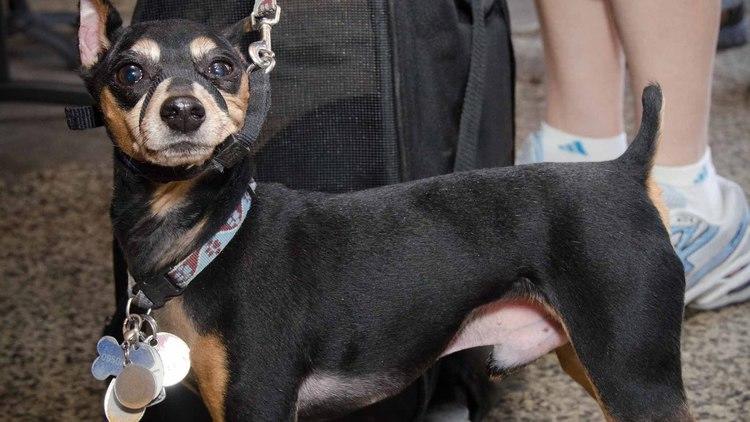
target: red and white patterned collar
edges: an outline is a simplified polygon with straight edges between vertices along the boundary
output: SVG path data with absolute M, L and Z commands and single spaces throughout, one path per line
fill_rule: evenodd
M 242 197 L 235 208 L 226 221 L 213 236 L 173 267 L 164 275 L 145 283 L 139 283 L 132 280 L 138 293 L 132 294 L 134 290 L 131 288 L 131 296 L 135 305 L 143 309 L 160 308 L 166 300 L 181 293 L 226 247 L 241 227 L 252 205 L 252 199 L 251 192 L 255 191 L 256 183 L 252 179 L 248 190 Z

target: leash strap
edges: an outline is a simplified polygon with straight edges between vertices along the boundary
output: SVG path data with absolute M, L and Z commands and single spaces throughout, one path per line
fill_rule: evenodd
M 260 32 L 260 40 L 251 44 L 248 50 L 252 63 L 247 70 L 252 98 L 248 106 L 243 127 L 238 133 L 228 136 L 217 148 L 209 162 L 201 166 L 183 167 L 167 167 L 136 161 L 116 149 L 116 158 L 130 169 L 154 181 L 164 181 L 185 180 L 207 171 L 223 171 L 234 166 L 252 152 L 252 148 L 260 132 L 270 107 L 270 73 L 275 65 L 275 56 L 271 48 L 271 27 L 279 21 L 280 9 L 275 0 L 256 0 L 251 18 L 252 28 Z M 188 286 L 226 247 L 238 231 L 248 214 L 252 205 L 251 191 L 255 191 L 255 182 L 251 181 L 249 191 L 245 193 L 227 220 L 210 239 L 188 255 L 168 271 L 136 281 L 133 300 L 136 305 L 144 310 L 162 307 L 170 298 L 180 295 Z

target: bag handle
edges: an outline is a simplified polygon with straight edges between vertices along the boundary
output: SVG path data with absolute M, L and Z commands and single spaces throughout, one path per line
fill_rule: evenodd
M 470 170 L 477 168 L 477 149 L 484 98 L 484 91 L 487 55 L 487 43 L 485 25 L 485 0 L 470 0 L 473 24 L 472 33 L 472 42 L 469 72 L 459 126 L 459 135 L 456 147 L 456 152 L 454 164 L 454 172 Z

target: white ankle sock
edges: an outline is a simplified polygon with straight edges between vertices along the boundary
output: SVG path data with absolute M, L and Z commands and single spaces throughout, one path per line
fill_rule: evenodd
M 683 166 L 654 166 L 651 174 L 655 181 L 664 186 L 666 199 L 670 207 L 688 207 L 698 213 L 701 217 L 711 221 L 720 221 L 722 213 L 722 203 L 721 190 L 715 168 L 712 161 L 710 148 L 707 148 L 705 153 L 698 162 Z M 678 193 L 677 199 L 673 196 Z M 672 189 L 676 192 L 668 192 Z
M 552 162 L 583 162 L 604 161 L 614 159 L 620 156 L 627 149 L 627 142 L 625 133 L 607 138 L 593 138 L 583 137 L 568 133 L 553 127 L 543 122 L 537 136 L 541 145 L 537 145 L 537 150 L 541 149 L 542 155 L 539 161 Z

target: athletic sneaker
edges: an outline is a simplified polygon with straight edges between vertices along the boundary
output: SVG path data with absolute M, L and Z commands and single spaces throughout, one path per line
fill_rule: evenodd
M 712 309 L 750 299 L 750 211 L 743 189 L 735 183 L 716 175 L 721 190 L 722 204 L 721 209 L 723 213 L 717 221 L 708 221 L 690 208 L 685 199 L 678 190 L 667 185 L 662 185 L 665 201 L 670 210 L 671 240 L 676 252 L 683 264 L 686 274 L 686 288 L 685 303 L 692 307 L 700 309 Z
M 515 164 L 518 165 L 536 163 L 544 161 L 543 153 L 543 149 L 540 131 L 534 131 L 517 147 L 515 154 Z
M 723 0 L 722 4 L 721 23 L 717 48 L 721 50 L 742 46 L 748 42 L 748 21 L 745 15 L 744 0 Z

